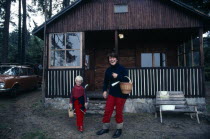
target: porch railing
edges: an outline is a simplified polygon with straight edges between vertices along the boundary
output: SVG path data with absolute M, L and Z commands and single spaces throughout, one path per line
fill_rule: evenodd
M 47 91 L 45 93 L 45 97 L 50 98 L 58 97 L 62 97 L 65 98 L 70 96 L 70 91 L 73 86 L 74 86 L 75 82 L 74 80 L 77 75 L 79 75 L 83 76 L 84 72 L 84 70 L 82 69 L 51 69 L 47 71 Z
M 155 97 L 157 91 L 183 91 L 186 97 L 205 97 L 204 80 L 204 71 L 203 67 L 163 67 L 159 68 L 128 68 L 129 73 L 129 77 L 130 77 L 133 83 L 133 89 L 130 95 L 131 98 L 151 98 Z M 61 97 L 66 98 L 70 96 L 70 91 L 74 84 L 74 80 L 77 75 L 81 75 L 84 77 L 84 69 L 48 69 L 47 72 L 47 79 L 45 97 L 50 98 Z
M 168 67 L 163 67 L 159 68 L 141 68 L 137 69 L 132 68 L 128 69 L 130 78 L 133 82 L 133 89 L 131 94 L 130 95 L 131 98 L 154 97 L 155 97 L 157 91 L 183 91 L 186 97 L 204 97 L 205 95 L 204 82 L 204 69 L 201 67 L 172 67 L 174 68 Z

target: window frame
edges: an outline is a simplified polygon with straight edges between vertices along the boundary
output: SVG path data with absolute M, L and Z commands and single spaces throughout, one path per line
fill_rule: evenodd
M 200 61 L 198 61 L 196 57 L 200 57 L 199 47 L 199 43 L 198 38 L 193 38 L 195 39 L 190 38 L 192 39 L 185 41 L 187 42 L 183 42 L 180 46 L 179 44 L 178 49 L 177 56 L 178 54 L 178 66 L 181 67 L 191 67 L 200 66 Z M 183 49 L 183 52 L 180 52 L 180 49 Z M 187 52 L 187 47 L 189 47 L 188 50 Z M 198 56 L 195 56 L 196 55 Z M 181 61 L 182 60 L 184 61 Z
M 49 45 L 48 49 L 49 47 L 48 54 L 48 68 L 51 69 L 67 69 L 71 68 L 69 69 L 82 68 L 83 66 L 83 55 L 82 57 L 83 51 L 83 32 L 67 32 L 63 33 L 50 33 L 49 36 Z M 64 51 L 64 59 L 65 63 L 63 64 L 66 64 L 66 55 L 67 51 L 69 51 L 70 50 L 79 50 L 80 52 L 80 65 L 78 66 L 51 66 L 51 52 L 54 51 Z M 68 33 L 80 33 L 80 46 L 79 48 L 81 49 L 66 49 L 67 40 L 66 39 Z M 52 45 L 52 40 L 51 42 L 52 36 L 53 35 L 55 34 L 64 34 L 65 40 L 65 49 L 51 49 Z
M 150 64 L 152 64 L 151 68 L 156 67 L 167 67 L 166 53 L 164 52 L 152 51 L 154 52 L 141 52 L 140 55 L 141 60 L 140 63 L 140 67 L 144 68 L 148 68 L 146 67 L 142 67 L 142 54 L 146 54 L 147 53 L 152 55 L 152 59 L 151 57 L 152 63 Z M 160 66 L 156 66 L 155 63 L 155 55 L 156 53 L 160 54 L 160 60 L 159 63 L 160 61 Z M 163 60 L 163 56 L 161 60 L 161 55 L 165 54 L 165 60 Z M 162 62 L 165 62 L 165 64 L 164 66 Z

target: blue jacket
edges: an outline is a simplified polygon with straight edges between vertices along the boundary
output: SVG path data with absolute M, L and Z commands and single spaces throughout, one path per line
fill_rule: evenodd
M 112 66 L 111 66 L 106 70 L 104 80 L 103 91 L 107 91 L 109 87 L 109 95 L 111 95 L 115 97 L 125 98 L 125 100 L 128 96 L 127 94 L 123 94 L 120 88 L 120 84 L 118 83 L 117 85 L 113 86 L 111 86 L 111 84 L 117 82 L 117 81 L 124 82 L 128 82 L 128 79 L 125 77 L 123 76 L 128 76 L 128 71 L 121 65 L 117 63 L 116 65 Z M 112 73 L 116 73 L 118 74 L 117 78 L 113 78 Z

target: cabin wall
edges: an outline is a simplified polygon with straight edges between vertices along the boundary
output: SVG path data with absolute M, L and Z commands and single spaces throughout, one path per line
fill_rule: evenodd
M 143 53 L 153 53 L 158 52 L 165 53 L 166 55 L 166 60 L 167 58 L 166 65 L 168 67 L 175 66 L 176 68 L 177 64 L 177 49 L 175 46 L 167 44 L 161 43 L 162 44 L 154 43 L 150 43 L 134 42 L 133 41 L 132 46 L 129 47 L 128 43 L 121 44 L 119 47 L 119 63 L 125 67 L 128 68 L 139 68 L 141 67 L 140 58 L 140 54 Z M 109 53 L 114 49 L 112 42 L 106 43 L 106 45 L 104 45 L 102 41 L 101 43 L 92 44 L 88 44 L 92 46 L 87 46 L 86 50 L 86 54 L 88 54 L 92 51 L 91 60 L 92 62 L 90 66 L 93 69 L 88 70 L 86 73 L 88 72 L 87 78 L 92 78 L 94 73 L 94 80 L 89 81 L 89 84 L 93 84 L 94 81 L 94 90 L 99 90 L 101 89 L 103 85 L 103 81 L 105 70 L 110 66 L 108 62 L 107 55 Z
M 141 59 L 140 54 L 143 53 L 149 53 L 162 52 L 166 54 L 166 66 L 170 67 L 173 66 L 178 66 L 177 55 L 177 50 L 176 46 L 170 46 L 170 47 L 166 44 L 162 44 L 161 46 L 157 46 L 157 44 L 144 44 L 143 47 L 139 47 L 128 49 L 120 49 L 119 52 L 119 59 L 121 64 L 129 68 L 132 68 L 141 67 Z
M 48 26 L 47 31 L 48 33 L 55 32 L 63 32 L 78 31 L 101 30 L 117 30 L 140 29 L 155 29 L 160 28 L 158 29 L 165 28 L 187 28 L 202 27 L 203 25 L 201 20 L 197 17 L 189 12 L 185 10 L 180 7 L 177 7 L 172 4 L 165 1 L 155 0 L 119 0 L 115 1 L 111 0 L 92 0 L 88 1 L 85 1 L 76 6 L 68 12 L 57 19 L 52 23 Z M 120 13 L 114 13 L 114 4 L 128 4 L 128 12 L 119 14 Z

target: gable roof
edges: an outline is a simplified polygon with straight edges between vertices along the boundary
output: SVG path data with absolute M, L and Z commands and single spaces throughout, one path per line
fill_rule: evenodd
M 59 17 L 67 12 L 77 5 L 84 0 L 77 0 L 70 5 L 64 9 L 62 10 L 58 13 L 52 17 L 48 20 L 46 22 L 47 25 L 54 21 L 55 20 Z M 44 30 L 45 22 L 44 23 L 40 25 L 40 26 L 35 28 L 32 32 L 32 34 L 36 34 L 38 32 L 42 30 Z
M 194 8 L 193 7 L 186 4 L 182 2 L 175 0 L 170 0 L 171 2 L 177 5 L 190 11 L 205 18 L 210 20 L 210 16 L 209 16 L 202 12 Z
M 208 20 L 210 21 L 210 16 L 209 16 L 198 10 L 182 2 L 175 0 L 169 0 L 169 2 L 173 4 L 189 11 L 196 15 L 197 15 L 203 18 L 203 19 Z M 83 1 L 86 1 L 84 0 L 76 0 L 75 2 L 70 5 L 66 8 L 61 11 L 48 20 L 46 21 L 46 25 L 50 24 L 51 23 L 57 19 L 61 16 L 69 11 L 75 7 Z M 33 34 L 35 35 L 39 33 L 41 32 L 39 31 L 44 32 L 45 22 L 43 24 L 36 28 L 32 31 L 32 35 Z

